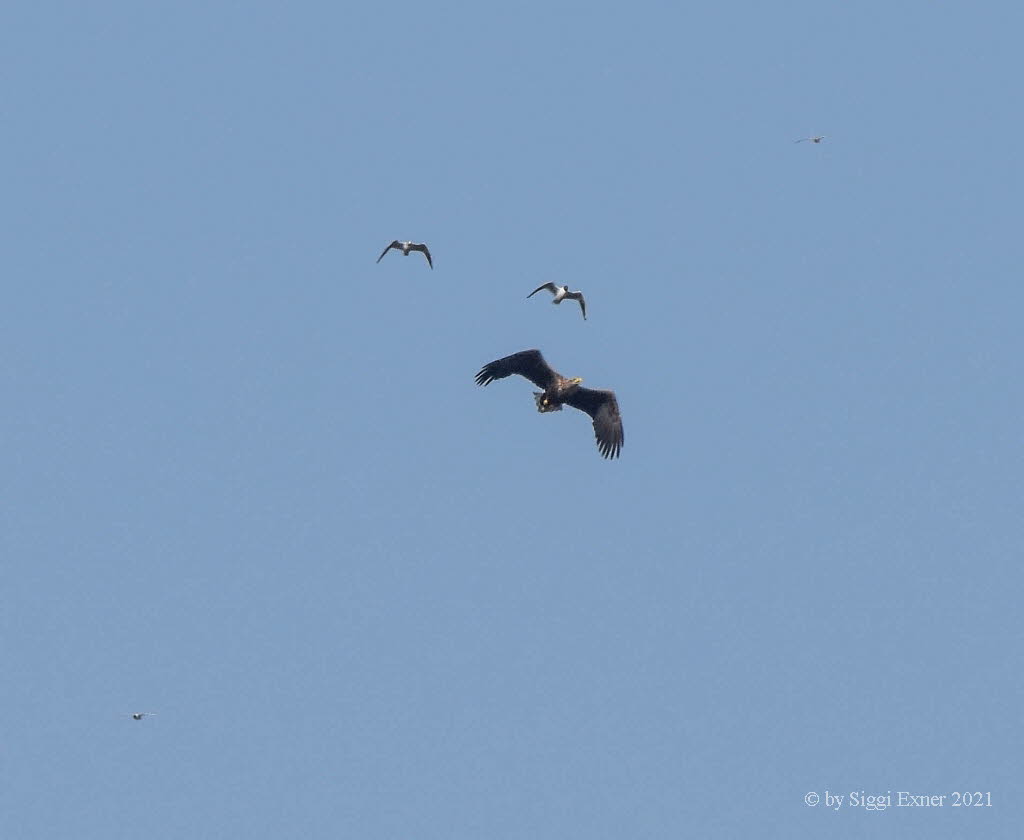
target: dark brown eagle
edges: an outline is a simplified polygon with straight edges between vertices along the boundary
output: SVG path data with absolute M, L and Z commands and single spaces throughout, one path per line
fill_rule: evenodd
M 609 390 L 596 390 L 580 387 L 582 379 L 578 377 L 570 379 L 563 377 L 549 366 L 538 349 L 530 349 L 491 362 L 484 366 L 476 376 L 476 383 L 484 386 L 495 380 L 518 374 L 528 379 L 544 391 L 534 393 L 538 412 L 560 411 L 565 403 L 592 416 L 598 449 L 604 458 L 615 458 L 619 456 L 624 439 L 622 422 L 615 394 Z

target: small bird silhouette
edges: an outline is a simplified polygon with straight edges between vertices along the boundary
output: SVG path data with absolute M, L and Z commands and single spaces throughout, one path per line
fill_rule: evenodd
M 395 239 L 387 246 L 378 258 L 377 263 L 379 263 L 383 257 L 390 249 L 401 250 L 404 256 L 408 256 L 411 251 L 418 251 L 424 254 L 431 269 L 433 268 L 431 255 L 426 244 L 422 243 L 416 243 L 409 241 L 401 242 Z
M 572 299 L 578 301 L 584 320 L 586 320 L 586 306 L 582 291 L 569 291 L 568 285 L 557 286 L 553 283 L 549 282 L 540 286 L 527 296 L 528 299 L 541 290 L 546 290 L 550 292 L 554 295 L 553 304 L 559 304 L 565 299 Z

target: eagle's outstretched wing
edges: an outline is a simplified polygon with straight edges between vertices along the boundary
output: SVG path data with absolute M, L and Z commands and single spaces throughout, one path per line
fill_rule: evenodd
M 539 350 L 533 349 L 519 352 L 491 362 L 484 366 L 476 376 L 476 382 L 480 385 L 486 385 L 495 380 L 505 378 L 515 373 L 528 379 L 542 389 L 546 389 L 554 383 L 558 374 L 547 364 Z
M 609 390 L 597 390 L 579 387 L 564 400 L 566 404 L 585 412 L 593 418 L 593 424 L 598 448 L 604 458 L 618 458 L 624 439 L 623 426 L 615 394 Z
M 383 257 L 390 249 L 395 248 L 400 248 L 400 244 L 398 240 L 394 240 L 384 249 L 376 262 L 379 263 Z

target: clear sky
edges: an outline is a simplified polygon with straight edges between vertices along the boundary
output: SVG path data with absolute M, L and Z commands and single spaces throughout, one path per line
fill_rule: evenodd
M 1022 414 L 1021 47 L 1024 14 L 1018 2 L 446 3 L 174 3 L 12 3 L 0 13 L 3 301 L 0 307 L 0 668 L 0 833 L 5 838 L 524 838 L 1019 838 L 1021 765 Z M 473 384 L 483 363 L 534 346 L 562 373 L 617 392 L 626 431 L 621 460 L 603 461 L 582 413 L 537 414 L 525 379 Z M 868 810 L 848 798 L 902 791 L 947 797 L 943 807 Z M 571 305 L 525 295 L 547 280 L 585 291 L 589 321 Z M 435 271 L 417 254 L 376 256 L 394 238 L 428 242 Z M 952 808 L 951 791 L 991 791 L 991 807 Z

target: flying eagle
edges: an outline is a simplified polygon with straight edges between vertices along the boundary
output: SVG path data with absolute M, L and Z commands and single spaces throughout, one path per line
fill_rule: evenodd
M 431 269 L 433 268 L 431 255 L 426 244 L 422 243 L 416 243 L 409 241 L 401 242 L 395 239 L 387 246 L 378 258 L 377 263 L 379 263 L 383 257 L 390 249 L 401 250 L 404 256 L 408 256 L 411 251 L 418 251 L 424 254 Z
M 609 390 L 596 390 L 580 387 L 581 377 L 567 379 L 551 368 L 537 348 L 519 352 L 491 362 L 484 366 L 476 376 L 477 384 L 487 386 L 490 382 L 516 374 L 525 377 L 544 391 L 534 393 L 538 412 L 560 411 L 564 403 L 589 414 L 592 418 L 598 449 L 604 458 L 618 458 L 624 439 L 622 422 L 615 394 Z
M 550 292 L 554 295 L 553 304 L 559 304 L 565 299 L 570 299 L 577 300 L 580 306 L 584 320 L 586 320 L 586 306 L 582 291 L 569 291 L 568 285 L 557 286 L 553 283 L 549 282 L 540 286 L 527 296 L 528 299 L 541 290 L 546 290 Z

